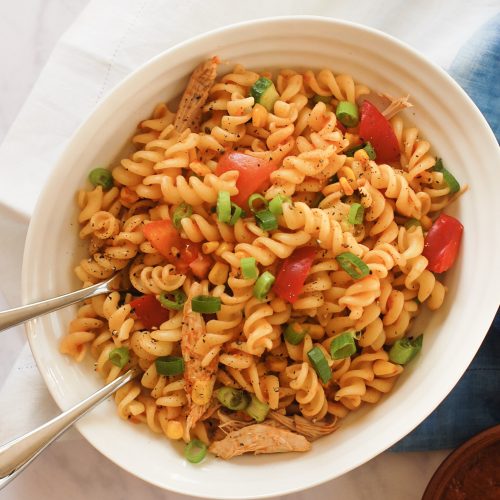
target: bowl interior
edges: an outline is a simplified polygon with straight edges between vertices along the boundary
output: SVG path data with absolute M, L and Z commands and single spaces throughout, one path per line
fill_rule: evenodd
M 31 223 L 24 257 L 23 290 L 25 303 L 78 288 L 72 269 L 85 252 L 79 241 L 75 192 L 86 183 L 87 172 L 96 166 L 111 164 L 131 136 L 138 122 L 147 117 L 158 102 L 171 100 L 181 93 L 190 72 L 202 60 L 216 54 L 225 62 L 221 71 L 227 71 L 237 62 L 257 70 L 282 67 L 331 68 L 336 74 L 345 72 L 374 90 L 397 96 L 409 94 L 415 107 L 405 112 L 409 120 L 415 123 L 460 181 L 469 185 L 471 190 L 447 211 L 459 217 L 466 228 L 459 261 L 445 279 L 449 291 L 443 308 L 433 314 L 425 314 L 415 328 L 426 333 L 423 352 L 404 373 L 392 392 L 379 403 L 354 413 L 338 432 L 315 443 L 310 453 L 269 456 L 246 456 L 227 463 L 212 457 L 195 467 L 182 460 L 181 447 L 151 433 L 145 426 L 133 426 L 118 419 L 113 401 L 106 401 L 77 425 L 80 431 L 98 449 L 116 463 L 141 478 L 164 488 L 187 494 L 216 498 L 256 498 L 281 494 L 306 488 L 335 477 L 361 464 L 392 445 L 422 421 L 450 391 L 472 359 L 484 336 L 497 307 L 495 281 L 500 269 L 493 255 L 499 244 L 493 216 L 499 213 L 494 174 L 499 158 L 497 145 L 481 114 L 452 80 L 409 48 L 381 33 L 349 23 L 323 19 L 295 17 L 251 22 L 214 32 L 167 51 L 141 68 L 114 90 L 89 118 L 69 143 L 40 198 Z M 67 408 L 100 387 L 103 382 L 94 374 L 90 360 L 79 365 L 58 353 L 58 343 L 76 309 L 68 308 L 29 323 L 28 330 L 30 343 L 38 365 L 52 395 L 61 408 Z

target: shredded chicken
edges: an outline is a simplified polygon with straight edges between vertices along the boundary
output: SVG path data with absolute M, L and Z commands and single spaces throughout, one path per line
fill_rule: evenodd
M 396 98 L 384 93 L 380 95 L 390 101 L 390 104 L 382 111 L 382 115 L 388 120 L 395 116 L 398 112 L 406 108 L 413 107 L 413 104 L 409 102 L 409 95 L 402 97 Z
M 199 65 L 192 74 L 180 102 L 179 108 L 176 114 L 174 124 L 175 129 L 180 133 L 189 128 L 194 132 L 199 131 L 201 121 L 202 109 L 209 95 L 209 91 L 213 84 L 217 75 L 217 67 L 220 61 L 217 57 L 213 58 Z
M 217 417 L 219 421 L 219 425 L 218 426 L 226 435 L 232 431 L 239 430 L 247 426 L 252 425 L 256 422 L 252 419 L 245 419 L 239 418 L 240 414 L 237 412 L 233 412 L 229 414 L 219 410 L 217 414 Z
M 188 298 L 184 306 L 183 315 L 183 322 L 181 344 L 182 355 L 185 363 L 184 379 L 188 402 L 188 412 L 186 421 L 185 438 L 189 440 L 189 432 L 203 416 L 210 406 L 210 401 L 216 377 L 216 373 L 218 365 L 218 356 L 214 357 L 207 366 L 202 366 L 203 355 L 196 352 L 195 348 L 198 342 L 206 333 L 205 321 L 200 313 L 193 312 L 192 307 L 192 296 L 201 295 L 201 285 L 198 283 L 193 283 L 190 290 Z
M 300 434 L 307 438 L 308 440 L 313 441 L 331 433 L 338 429 L 339 425 L 336 418 L 331 422 L 312 422 L 301 416 L 297 415 L 289 417 L 275 411 L 269 412 L 269 417 L 275 421 L 291 430 Z
M 305 438 L 305 437 L 287 430 L 264 424 L 255 424 L 231 432 L 222 440 L 213 442 L 208 450 L 223 459 L 229 459 L 250 452 L 257 454 L 270 453 L 279 453 L 297 451 L 308 451 L 312 445 Z

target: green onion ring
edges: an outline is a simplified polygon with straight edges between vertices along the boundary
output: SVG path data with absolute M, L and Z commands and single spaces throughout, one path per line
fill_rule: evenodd
M 308 330 L 303 328 L 299 323 L 294 322 L 289 324 L 288 324 L 286 328 L 284 333 L 284 337 L 287 342 L 292 345 L 297 345 L 301 343 L 304 339 L 304 338 Z
M 357 349 L 355 344 L 354 337 L 356 333 L 355 331 L 347 331 L 342 333 L 336 337 L 331 341 L 330 348 L 330 352 L 332 359 L 338 360 L 339 359 L 344 359 L 351 356 L 356 353 Z
M 276 217 L 270 210 L 266 209 L 258 212 L 255 215 L 256 220 L 259 227 L 266 231 L 273 230 L 278 228 L 278 222 Z
M 176 207 L 172 216 L 172 221 L 174 226 L 179 230 L 181 229 L 181 220 L 186 217 L 190 217 L 193 213 L 193 207 L 186 203 L 182 203 Z
M 241 411 L 247 408 L 250 403 L 250 397 L 248 393 L 242 390 L 237 389 L 230 387 L 222 387 L 215 392 L 216 396 L 220 403 L 230 410 L 237 411 Z
M 124 367 L 128 362 L 130 357 L 129 349 L 126 347 L 120 347 L 114 349 L 110 351 L 108 357 L 112 364 L 120 368 L 120 369 Z
M 423 335 L 421 335 L 414 339 L 407 338 L 403 338 L 396 341 L 392 346 L 389 352 L 389 360 L 394 363 L 404 365 L 411 361 L 420 351 L 422 347 L 423 341 Z
M 192 298 L 192 309 L 194 312 L 205 313 L 213 313 L 218 312 L 221 308 L 221 300 L 219 297 L 215 297 L 203 295 L 200 295 Z
M 228 191 L 219 191 L 217 201 L 216 211 L 218 220 L 224 223 L 229 223 L 231 219 L 231 204 L 230 195 Z
M 340 101 L 337 106 L 336 111 L 336 116 L 339 121 L 345 126 L 349 128 L 354 127 L 358 124 L 359 120 L 359 113 L 358 108 L 355 103 L 348 101 Z
M 359 203 L 355 203 L 351 205 L 348 216 L 348 222 L 351 224 L 355 225 L 360 224 L 363 222 L 364 212 L 364 207 Z
M 182 309 L 187 298 L 185 293 L 181 290 L 175 290 L 172 292 L 165 292 L 165 291 L 161 293 L 158 299 L 160 303 L 164 308 L 174 310 L 180 310 Z M 173 300 L 168 299 L 169 295 L 173 295 Z
M 250 209 L 253 213 L 257 212 L 263 208 L 256 208 L 253 206 L 255 201 L 262 201 L 264 207 L 267 209 L 268 205 L 268 203 L 266 199 L 262 195 L 258 193 L 253 193 L 248 199 L 248 205 Z
M 270 211 L 276 216 L 280 216 L 283 212 L 283 206 L 282 208 L 284 202 L 290 203 L 291 199 L 287 196 L 279 195 L 277 195 L 270 201 L 268 206 L 269 210 Z
M 325 385 L 331 378 L 332 374 L 327 361 L 323 352 L 319 347 L 315 346 L 314 348 L 310 350 L 307 354 L 310 361 L 313 367 L 320 378 Z
M 171 376 L 180 374 L 184 372 L 184 361 L 182 357 L 172 356 L 163 356 L 156 358 L 155 363 L 156 370 L 158 374 L 167 376 Z
M 253 296 L 260 300 L 264 299 L 271 288 L 276 278 L 269 272 L 265 271 L 257 280 L 253 288 Z
M 231 202 L 231 217 L 229 223 L 229 225 L 234 226 L 239 219 L 245 216 L 245 212 L 243 209 L 233 202 Z
M 205 457 L 207 453 L 208 448 L 206 444 L 201 441 L 197 439 L 194 439 L 187 443 L 184 450 L 184 455 L 187 460 L 192 463 L 198 463 L 202 461 Z
M 241 258 L 240 263 L 242 274 L 245 279 L 257 279 L 259 272 L 256 263 L 256 259 L 252 257 L 244 257 L 246 258 Z
M 364 263 L 361 259 L 350 252 L 345 252 L 336 256 L 336 259 L 344 271 L 345 271 L 354 279 L 360 279 L 366 277 L 370 272 L 370 270 L 366 263 Z
M 251 399 L 250 404 L 246 407 L 245 412 L 257 422 L 259 423 L 264 421 L 269 411 L 269 405 L 260 401 L 254 394 L 251 394 Z

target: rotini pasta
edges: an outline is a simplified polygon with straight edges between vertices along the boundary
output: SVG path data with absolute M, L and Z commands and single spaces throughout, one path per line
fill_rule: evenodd
M 454 255 L 443 264 L 430 247 L 440 211 L 460 194 L 458 183 L 434 156 L 429 142 L 420 137 L 418 129 L 405 123 L 399 111 L 411 105 L 406 97 L 391 101 L 381 115 L 368 101 L 371 91 L 347 74 L 336 75 L 330 70 L 281 70 L 275 77 L 238 66 L 217 80 L 217 57 L 200 65 L 191 76 L 176 113 L 160 103 L 131 139 L 135 150 L 109 170 L 97 169 L 88 176 L 95 187 L 78 192 L 80 238 L 88 243 L 88 258 L 81 260 L 75 270 L 84 287 L 120 273 L 119 290 L 93 298 L 81 305 L 59 348 L 79 362 L 89 353 L 95 359 L 95 371 L 109 383 L 129 367 L 139 367 L 141 375 L 115 393 L 119 417 L 144 423 L 155 433 L 186 442 L 195 439 L 224 459 L 247 452 L 307 451 L 309 442 L 334 431 L 348 414 L 388 393 L 422 342 L 411 336 L 411 325 L 424 306 L 435 311 L 444 301 L 447 287 L 435 276 L 452 265 Z M 372 113 L 369 122 L 384 129 L 385 145 L 365 121 L 366 113 Z

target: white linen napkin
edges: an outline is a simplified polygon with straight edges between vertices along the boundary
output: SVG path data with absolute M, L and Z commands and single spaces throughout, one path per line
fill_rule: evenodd
M 362 23 L 386 32 L 413 46 L 433 61 L 447 68 L 453 59 L 457 50 L 477 28 L 499 11 L 495 0 L 459 1 L 440 2 L 429 0 L 408 3 L 404 0 L 386 0 L 382 3 L 365 0 L 350 2 L 323 0 L 253 0 L 249 2 L 234 0 L 93 0 L 58 43 L 32 92 L 0 148 L 1 163 L 0 200 L 3 218 L 8 207 L 28 219 L 33 211 L 38 194 L 68 140 L 92 109 L 125 76 L 152 57 L 164 50 L 195 35 L 236 22 L 272 16 L 305 14 L 332 17 Z M 32 359 L 29 349 L 26 345 L 0 387 L 0 442 L 4 442 L 15 435 L 33 428 L 57 412 Z

